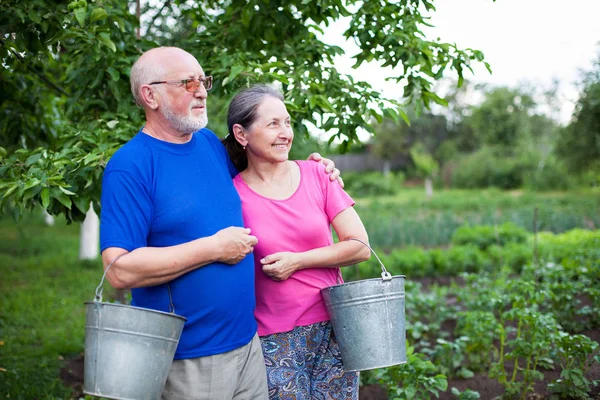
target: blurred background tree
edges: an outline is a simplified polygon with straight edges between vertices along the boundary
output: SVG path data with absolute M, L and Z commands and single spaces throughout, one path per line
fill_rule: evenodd
M 581 83 L 582 91 L 578 101 L 570 124 L 561 130 L 556 147 L 556 153 L 566 164 L 570 171 L 580 175 L 588 175 L 589 179 L 597 184 L 600 182 L 600 52 L 592 70 L 585 73 Z
M 128 80 L 130 66 L 143 51 L 161 45 L 180 46 L 197 57 L 207 73 L 217 77 L 208 106 L 212 126 L 221 137 L 225 134 L 222 117 L 229 100 L 238 89 L 256 83 L 275 83 L 281 87 L 294 122 L 296 138 L 307 138 L 310 124 L 325 133 L 330 143 L 337 139 L 343 151 L 358 140 L 358 129 L 372 130 L 370 119 L 382 121 L 384 116 L 396 120 L 407 117 L 397 110 L 403 107 L 399 100 L 384 98 L 367 83 L 339 73 L 335 67 L 335 57 L 345 52 L 340 47 L 328 45 L 322 40 L 325 27 L 344 18 L 349 22 L 344 36 L 357 44 L 359 51 L 353 56 L 356 67 L 365 62 L 376 61 L 397 71 L 391 82 L 401 83 L 404 98 L 420 107 L 444 102 L 433 90 L 433 84 L 451 69 L 460 83 L 473 62 L 485 62 L 482 52 L 424 38 L 422 29 L 427 23 L 427 15 L 435 11 L 432 0 L 416 0 L 392 2 L 346 1 L 215 1 L 191 2 L 180 0 L 155 1 L 146 3 L 111 0 L 91 1 L 6 0 L 0 3 L 0 28 L 1 86 L 4 96 L 0 105 L 0 188 L 3 192 L 0 202 L 0 210 L 11 210 L 17 217 L 25 210 L 41 206 L 51 214 L 65 214 L 68 220 L 82 220 L 91 202 L 97 211 L 103 167 L 115 150 L 138 131 L 143 121 L 141 111 L 133 103 Z M 315 143 L 309 139 L 306 145 L 312 147 Z

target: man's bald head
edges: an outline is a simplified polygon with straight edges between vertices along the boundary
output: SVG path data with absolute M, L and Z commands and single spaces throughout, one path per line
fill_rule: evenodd
M 142 85 L 157 81 L 164 80 L 171 66 L 182 61 L 198 63 L 194 56 L 187 52 L 177 47 L 160 47 L 144 52 L 138 59 L 131 68 L 130 79 L 131 90 L 137 104 L 144 107 L 140 91 Z

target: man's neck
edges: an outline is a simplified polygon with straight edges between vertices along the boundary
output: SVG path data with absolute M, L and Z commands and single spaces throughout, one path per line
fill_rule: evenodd
M 159 140 L 171 143 L 179 144 L 183 144 L 188 142 L 192 139 L 192 134 L 182 134 L 182 133 L 172 129 L 166 129 L 159 124 L 147 121 L 142 130 L 146 134 Z

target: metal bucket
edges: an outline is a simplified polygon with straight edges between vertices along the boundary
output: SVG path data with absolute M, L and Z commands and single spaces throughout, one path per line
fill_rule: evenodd
M 346 283 L 325 288 L 321 290 L 340 349 L 345 371 L 361 371 L 406 363 L 406 340 L 404 275 L 391 276 L 373 249 L 363 242 L 353 238 L 370 248 L 382 267 L 381 278 L 370 279 Z
M 94 301 L 85 303 L 86 311 L 84 371 L 84 385 L 83 390 L 85 394 L 112 399 L 135 400 L 160 399 L 186 319 L 173 313 L 172 299 L 170 305 L 172 313 L 163 312 L 125 305 L 102 302 L 102 286 L 105 276 L 113 261 L 106 270 L 97 289 Z

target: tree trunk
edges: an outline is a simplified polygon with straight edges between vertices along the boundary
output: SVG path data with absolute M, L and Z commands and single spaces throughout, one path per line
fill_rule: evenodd
M 384 160 L 383 163 L 383 174 L 385 177 L 389 176 L 389 175 L 391 171 L 391 162 L 388 160 Z
M 51 226 L 53 226 L 55 221 L 54 217 L 51 215 L 44 209 L 43 212 L 44 220 L 46 225 Z
M 425 180 L 425 190 L 427 198 L 431 198 L 433 195 L 433 186 L 432 179 L 429 177 L 428 176 Z
M 86 216 L 81 226 L 80 235 L 80 244 L 79 259 L 83 260 L 88 259 L 96 259 L 99 254 L 99 219 L 90 203 L 90 207 L 86 214 Z

